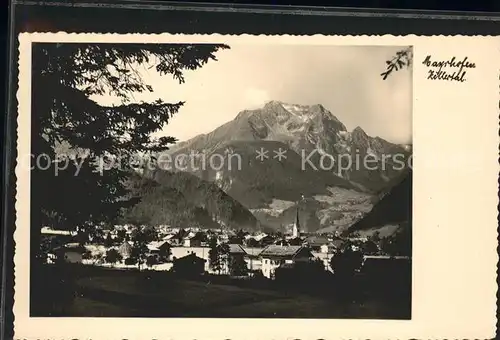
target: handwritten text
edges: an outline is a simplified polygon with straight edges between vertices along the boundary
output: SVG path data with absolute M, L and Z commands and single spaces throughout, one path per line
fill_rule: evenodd
M 476 67 L 475 63 L 468 61 L 468 57 L 464 57 L 463 59 L 459 60 L 458 58 L 454 57 L 448 60 L 432 60 L 432 56 L 428 55 L 423 62 L 424 66 L 432 68 L 428 70 L 428 75 L 427 79 L 434 80 L 445 80 L 450 81 L 465 82 L 466 80 L 467 69 L 472 69 Z

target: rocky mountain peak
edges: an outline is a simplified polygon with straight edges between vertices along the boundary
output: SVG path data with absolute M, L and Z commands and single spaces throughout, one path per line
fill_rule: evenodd
M 360 136 L 368 137 L 368 136 L 364 130 L 359 126 L 357 126 L 352 132 L 352 134 Z
M 370 138 L 368 135 L 361 127 L 357 126 L 351 133 L 353 140 L 360 140 L 358 141 L 366 140 Z
M 353 142 L 355 145 L 364 149 L 368 148 L 370 145 L 370 138 L 362 128 L 358 126 L 353 130 L 351 134 L 351 138 Z
M 323 105 L 319 104 L 315 104 L 315 105 L 310 106 L 310 109 L 314 112 L 323 113 L 323 112 L 327 111 Z
M 268 102 L 264 105 L 264 108 L 278 108 L 282 107 L 283 102 L 276 100 L 272 100 Z
M 184 183 L 200 189 L 193 194 L 199 203 L 208 204 L 203 199 L 206 189 L 213 193 L 217 205 L 222 198 L 230 201 L 224 194 L 241 204 L 242 224 L 251 222 L 253 215 L 268 226 L 279 228 L 296 210 L 284 208 L 288 203 L 293 206 L 302 194 L 312 200 L 306 205 L 307 216 L 312 216 L 321 210 L 322 216 L 318 227 L 338 228 L 348 225 L 361 217 L 360 212 L 346 212 L 345 207 L 350 204 L 353 195 L 361 200 L 354 204 L 362 204 L 369 193 L 377 193 L 400 177 L 401 172 L 388 166 L 375 171 L 359 167 L 338 168 L 339 161 L 330 169 L 324 170 L 319 167 L 322 155 L 343 156 L 358 153 L 362 155 L 373 154 L 379 158 L 383 154 L 393 154 L 397 152 L 405 152 L 403 146 L 391 143 L 377 137 L 370 137 L 360 126 L 349 133 L 343 123 L 321 104 L 305 105 L 272 100 L 259 107 L 240 111 L 236 117 L 212 131 L 179 144 L 169 151 L 172 155 L 187 154 L 194 150 L 208 155 L 223 155 L 228 151 L 242 158 L 242 166 L 229 168 L 225 165 L 220 169 L 214 169 L 210 166 L 201 170 L 201 163 L 182 171 L 190 172 L 195 178 L 182 177 L 178 173 L 170 180 L 164 179 L 160 182 L 176 187 Z M 266 149 L 272 154 L 273 150 L 286 150 L 286 158 L 280 161 L 270 157 L 265 161 L 256 160 L 256 150 Z M 212 185 L 200 187 L 197 178 Z M 310 163 L 303 164 L 303 155 L 309 155 Z M 323 202 L 317 201 L 315 197 L 322 197 Z M 332 196 L 328 188 L 333 188 Z M 324 203 L 329 208 L 322 209 Z M 342 196 L 339 201 L 338 194 Z M 182 192 L 187 189 L 182 187 Z
M 319 152 L 333 155 L 342 154 L 350 154 L 356 150 L 364 154 L 372 154 L 379 156 L 384 153 L 404 151 L 403 147 L 388 142 L 380 138 L 372 138 L 360 127 L 356 127 L 352 132 L 348 132 L 344 124 L 338 119 L 326 108 L 320 104 L 307 105 L 291 103 L 275 100 L 266 103 L 259 108 L 243 110 L 232 120 L 220 126 L 211 132 L 193 138 L 171 149 L 170 153 L 187 153 L 191 150 L 206 150 L 209 154 L 223 147 L 227 147 L 235 143 L 254 145 L 251 143 L 282 143 L 281 147 L 286 146 L 299 157 L 304 152 Z M 376 190 L 393 174 L 385 173 L 376 175 L 356 170 L 350 170 L 349 173 L 343 173 L 338 176 L 361 185 Z M 254 154 L 256 150 L 246 150 L 242 153 Z

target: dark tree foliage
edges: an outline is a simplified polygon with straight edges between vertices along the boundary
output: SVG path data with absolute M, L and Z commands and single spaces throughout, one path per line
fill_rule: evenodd
M 381 245 L 382 251 L 388 255 L 393 256 L 411 256 L 412 252 L 412 240 L 411 229 L 404 225 L 401 229 L 389 237 L 382 240 Z
M 317 258 L 313 260 L 308 262 L 300 262 L 296 263 L 294 268 L 299 277 L 301 276 L 307 280 L 308 280 L 312 277 L 317 277 L 317 276 L 325 273 L 325 265 L 324 265 L 322 260 Z
M 244 231 L 240 229 L 235 235 L 229 237 L 229 243 L 232 244 L 238 244 L 242 245 L 244 244 L 245 236 L 248 234 L 244 232 Z
M 127 233 L 126 235 L 126 230 L 122 229 L 121 229 L 117 231 L 116 243 L 121 243 L 125 241 L 126 241 Z
M 221 265 L 221 269 L 228 268 L 229 266 L 229 250 L 230 252 L 229 246 L 227 243 L 223 243 L 218 245 L 218 250 L 219 262 Z
M 123 184 L 133 167 L 132 157 L 140 153 L 159 152 L 176 140 L 171 137 L 154 138 L 151 134 L 162 129 L 169 120 L 182 106 L 184 102 L 166 103 L 159 99 L 150 103 L 134 101 L 134 93 L 153 91 L 151 85 L 144 82 L 139 72 L 139 67 L 154 67 L 161 75 L 170 75 L 180 83 L 184 82 L 183 71 L 198 69 L 210 60 L 216 60 L 214 53 L 229 46 L 209 44 L 114 44 L 98 43 L 86 44 L 66 43 L 62 44 L 46 43 L 35 43 L 32 50 L 32 161 L 43 155 L 50 161 L 48 170 L 42 170 L 35 166 L 31 173 L 32 183 L 32 232 L 33 254 L 38 253 L 39 241 L 39 228 L 43 225 L 55 225 L 60 228 L 74 229 L 78 226 L 91 226 L 97 223 L 113 221 L 121 209 L 137 202 L 127 198 L 128 192 Z M 120 99 L 120 105 L 105 106 L 99 104 L 90 97 L 96 95 L 109 95 Z M 70 160 L 67 168 L 55 175 L 56 165 Z M 77 164 L 81 164 L 81 169 L 76 177 Z M 112 161 L 120 166 L 109 166 Z M 104 165 L 108 171 L 101 171 Z M 60 152 L 66 148 L 70 152 Z
M 259 241 L 258 241 L 251 237 L 252 238 L 248 238 L 245 243 L 247 245 L 245 246 L 252 247 L 259 247 L 260 245 Z
M 166 246 L 162 246 L 159 250 L 159 256 L 162 261 L 164 261 L 168 260 L 171 254 L 171 249 L 170 245 L 164 245 Z
M 275 272 L 275 279 L 282 285 L 286 287 L 305 288 L 310 291 L 317 291 L 321 285 L 328 282 L 329 272 L 326 271 L 322 260 L 318 259 L 306 262 L 298 261 L 290 268 L 284 267 L 278 267 Z
M 367 240 L 369 241 L 363 243 L 361 247 L 363 254 L 368 255 L 375 255 L 379 254 L 380 251 L 378 246 L 374 241 L 370 240 Z
M 137 258 L 131 257 L 130 258 L 126 258 L 124 261 L 124 264 L 127 265 L 134 265 L 138 263 Z
M 222 266 L 220 262 L 219 249 L 217 242 L 217 239 L 214 237 L 210 239 L 209 246 L 210 248 L 208 256 L 209 256 L 209 263 L 210 269 L 211 269 L 216 272 L 220 272 Z
M 410 67 L 413 59 L 413 55 L 412 46 L 405 49 L 397 52 L 395 56 L 390 60 L 386 60 L 386 71 L 380 74 L 385 81 L 389 75 L 394 71 L 397 71 L 405 67 Z
M 229 266 L 228 259 L 229 261 L 229 248 L 228 244 L 224 243 L 220 244 L 217 243 L 217 239 L 215 237 L 209 240 L 209 246 L 210 247 L 209 254 L 209 265 L 211 269 L 215 272 L 221 273 L 223 269 Z
M 351 246 L 348 244 L 333 256 L 330 261 L 330 266 L 335 276 L 343 279 L 352 277 L 355 273 L 355 272 L 361 268 L 363 261 L 363 254 L 359 251 L 354 251 Z
M 93 258 L 93 257 L 91 252 L 87 250 L 88 251 L 83 252 L 82 255 L 82 259 L 89 260 Z
M 48 259 L 48 254 L 52 252 L 57 247 L 61 246 L 60 242 L 54 237 L 43 237 L 42 239 L 41 237 L 40 248 L 40 256 L 43 263 L 46 263 Z
M 371 241 L 377 244 L 379 243 L 381 239 L 380 234 L 380 233 L 381 232 L 378 231 L 374 232 L 370 238 Z
M 137 227 L 132 233 L 131 239 L 133 243 L 132 245 L 131 258 L 135 259 L 139 270 L 141 269 L 141 265 L 147 261 L 148 255 L 148 249 L 147 244 L 155 240 L 155 233 L 150 228 L 142 227 Z
M 229 238 L 228 242 L 231 244 L 241 244 L 239 245 L 243 244 L 243 240 L 237 236 L 235 235 L 231 235 L 233 236 L 229 236 Z
M 246 276 L 248 273 L 248 267 L 246 261 L 245 261 L 243 256 L 230 256 L 229 265 L 229 270 L 231 275 L 238 276 Z
M 157 258 L 154 256 L 148 256 L 146 260 L 146 264 L 148 267 L 152 267 L 154 265 L 158 264 Z
M 110 233 L 108 233 L 108 234 L 104 240 L 104 245 L 107 247 L 111 247 L 114 243 L 113 239 L 112 238 Z
M 108 250 L 107 250 L 105 258 L 106 262 L 113 264 L 117 262 L 122 260 L 122 256 L 120 254 L 116 249 L 112 248 Z

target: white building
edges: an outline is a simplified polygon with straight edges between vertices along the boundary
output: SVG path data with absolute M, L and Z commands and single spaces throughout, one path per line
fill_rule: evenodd
M 265 248 L 261 252 L 260 256 L 262 260 L 262 274 L 266 277 L 274 280 L 275 270 L 282 265 L 286 264 L 290 265 L 299 262 L 307 262 L 314 258 L 312 254 L 311 254 L 310 250 L 302 246 L 288 246 L 270 245 Z
M 262 260 L 260 256 L 260 255 L 264 248 L 247 247 L 243 247 L 243 248 L 246 253 L 245 260 L 247 264 L 248 269 L 251 271 L 261 271 L 262 269 Z
M 41 230 L 41 234 L 46 235 L 57 235 L 74 236 L 77 234 L 76 231 L 72 231 L 60 230 L 52 229 L 48 227 L 43 227 Z
M 313 254 L 314 258 L 319 259 L 321 260 L 325 268 L 325 270 L 332 271 L 330 264 L 331 258 L 332 258 L 334 254 L 333 253 L 321 252 L 312 252 L 312 256 Z

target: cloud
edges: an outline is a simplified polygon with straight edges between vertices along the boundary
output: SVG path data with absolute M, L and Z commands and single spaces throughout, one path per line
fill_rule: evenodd
M 243 95 L 244 105 L 249 109 L 256 109 L 261 107 L 266 103 L 270 101 L 271 99 L 268 92 L 264 90 L 260 89 L 252 88 L 248 88 L 250 89 L 245 90 Z

